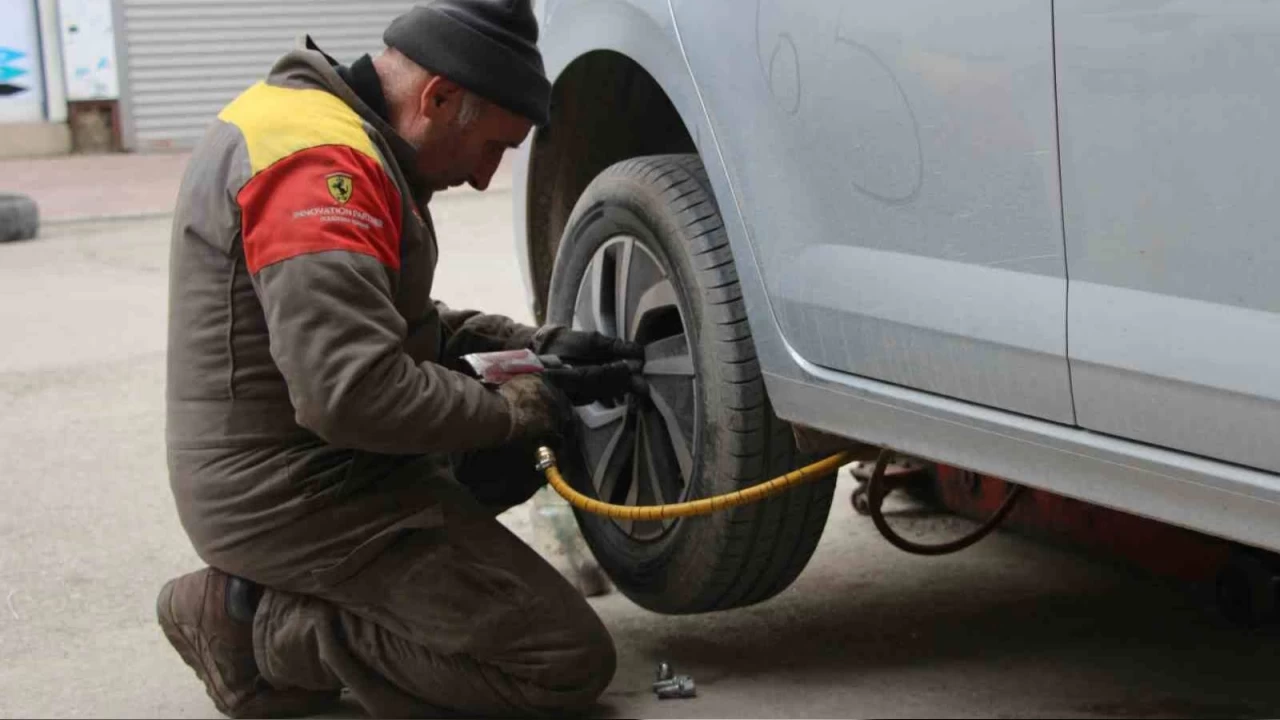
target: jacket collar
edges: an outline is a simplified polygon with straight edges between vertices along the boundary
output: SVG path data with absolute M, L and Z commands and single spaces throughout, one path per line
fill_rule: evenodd
M 433 194 L 424 185 L 416 167 L 416 148 L 404 139 L 342 79 L 337 70 L 338 62 L 320 49 L 310 36 L 306 35 L 301 38 L 295 50 L 280 60 L 273 72 L 286 72 L 292 65 L 299 64 L 304 66 L 312 77 L 322 88 L 340 98 L 361 116 L 386 142 L 393 154 L 393 159 L 413 191 L 419 205 L 425 206 Z

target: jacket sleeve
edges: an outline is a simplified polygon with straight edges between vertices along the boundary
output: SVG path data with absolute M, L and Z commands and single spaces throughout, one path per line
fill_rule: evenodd
M 444 330 L 444 339 L 441 362 L 449 367 L 456 367 L 464 354 L 528 348 L 532 343 L 536 328 L 520 324 L 505 316 L 485 314 L 472 310 L 456 310 L 448 308 L 444 303 L 435 302 Z
M 510 435 L 512 420 L 506 401 L 473 379 L 433 363 L 417 363 L 403 350 L 408 325 L 395 306 L 393 289 L 399 270 L 399 243 L 402 217 L 398 192 L 376 160 L 342 146 L 326 146 L 298 152 L 257 175 L 239 194 L 245 260 L 265 314 L 272 357 L 285 379 L 298 423 L 336 446 L 393 454 L 449 452 L 499 445 Z

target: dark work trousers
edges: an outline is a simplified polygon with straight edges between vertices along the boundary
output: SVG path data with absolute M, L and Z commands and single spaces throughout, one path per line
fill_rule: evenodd
M 254 620 L 254 650 L 262 674 L 273 686 L 318 690 L 347 688 L 371 715 L 380 717 L 556 715 L 586 711 L 610 682 L 615 670 L 615 650 L 608 632 L 587 602 L 557 571 L 495 519 L 496 512 L 527 500 L 543 483 L 533 467 L 533 448 L 514 447 L 453 458 L 444 472 L 438 459 L 400 463 L 348 500 L 356 517 L 361 498 L 380 487 L 412 488 L 412 511 L 365 541 L 305 572 L 271 572 L 260 562 L 210 559 L 222 569 L 236 574 L 238 564 L 255 568 L 245 574 L 267 586 Z M 269 536 L 244 543 L 234 555 L 278 552 L 297 556 L 296 543 Z M 345 510 L 319 513 L 309 536 L 325 533 L 325 521 L 341 524 Z

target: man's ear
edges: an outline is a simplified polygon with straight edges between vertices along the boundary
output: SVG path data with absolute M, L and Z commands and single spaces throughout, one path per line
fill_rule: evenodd
M 421 114 L 434 122 L 448 123 L 455 117 L 459 110 L 464 93 L 461 87 L 447 78 L 438 75 L 432 77 L 423 88 L 420 100 L 421 104 L 420 109 Z

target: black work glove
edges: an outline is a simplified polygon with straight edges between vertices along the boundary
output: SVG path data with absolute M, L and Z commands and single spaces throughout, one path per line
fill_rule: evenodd
M 540 355 L 554 355 L 569 364 L 600 364 L 618 360 L 643 360 L 645 356 L 643 346 L 637 343 L 593 332 L 571 330 L 562 326 L 549 325 L 541 328 L 535 333 L 530 346 L 531 350 Z
M 470 373 L 470 367 L 460 359 L 467 354 L 493 352 L 507 349 L 502 338 L 486 332 L 482 329 L 464 326 L 449 334 L 440 354 L 440 363 L 445 366 L 456 371 Z
M 547 368 L 542 375 L 550 385 L 563 392 L 576 407 L 599 401 L 612 401 L 621 399 L 629 392 L 643 393 L 645 389 L 644 382 L 638 375 L 642 363 L 635 360 L 617 360 L 606 364 L 575 367 Z
M 527 374 L 518 376 L 498 387 L 497 392 L 507 401 L 513 420 L 511 431 L 507 442 L 526 441 L 557 443 L 574 415 L 565 394 L 551 385 L 543 375 Z

